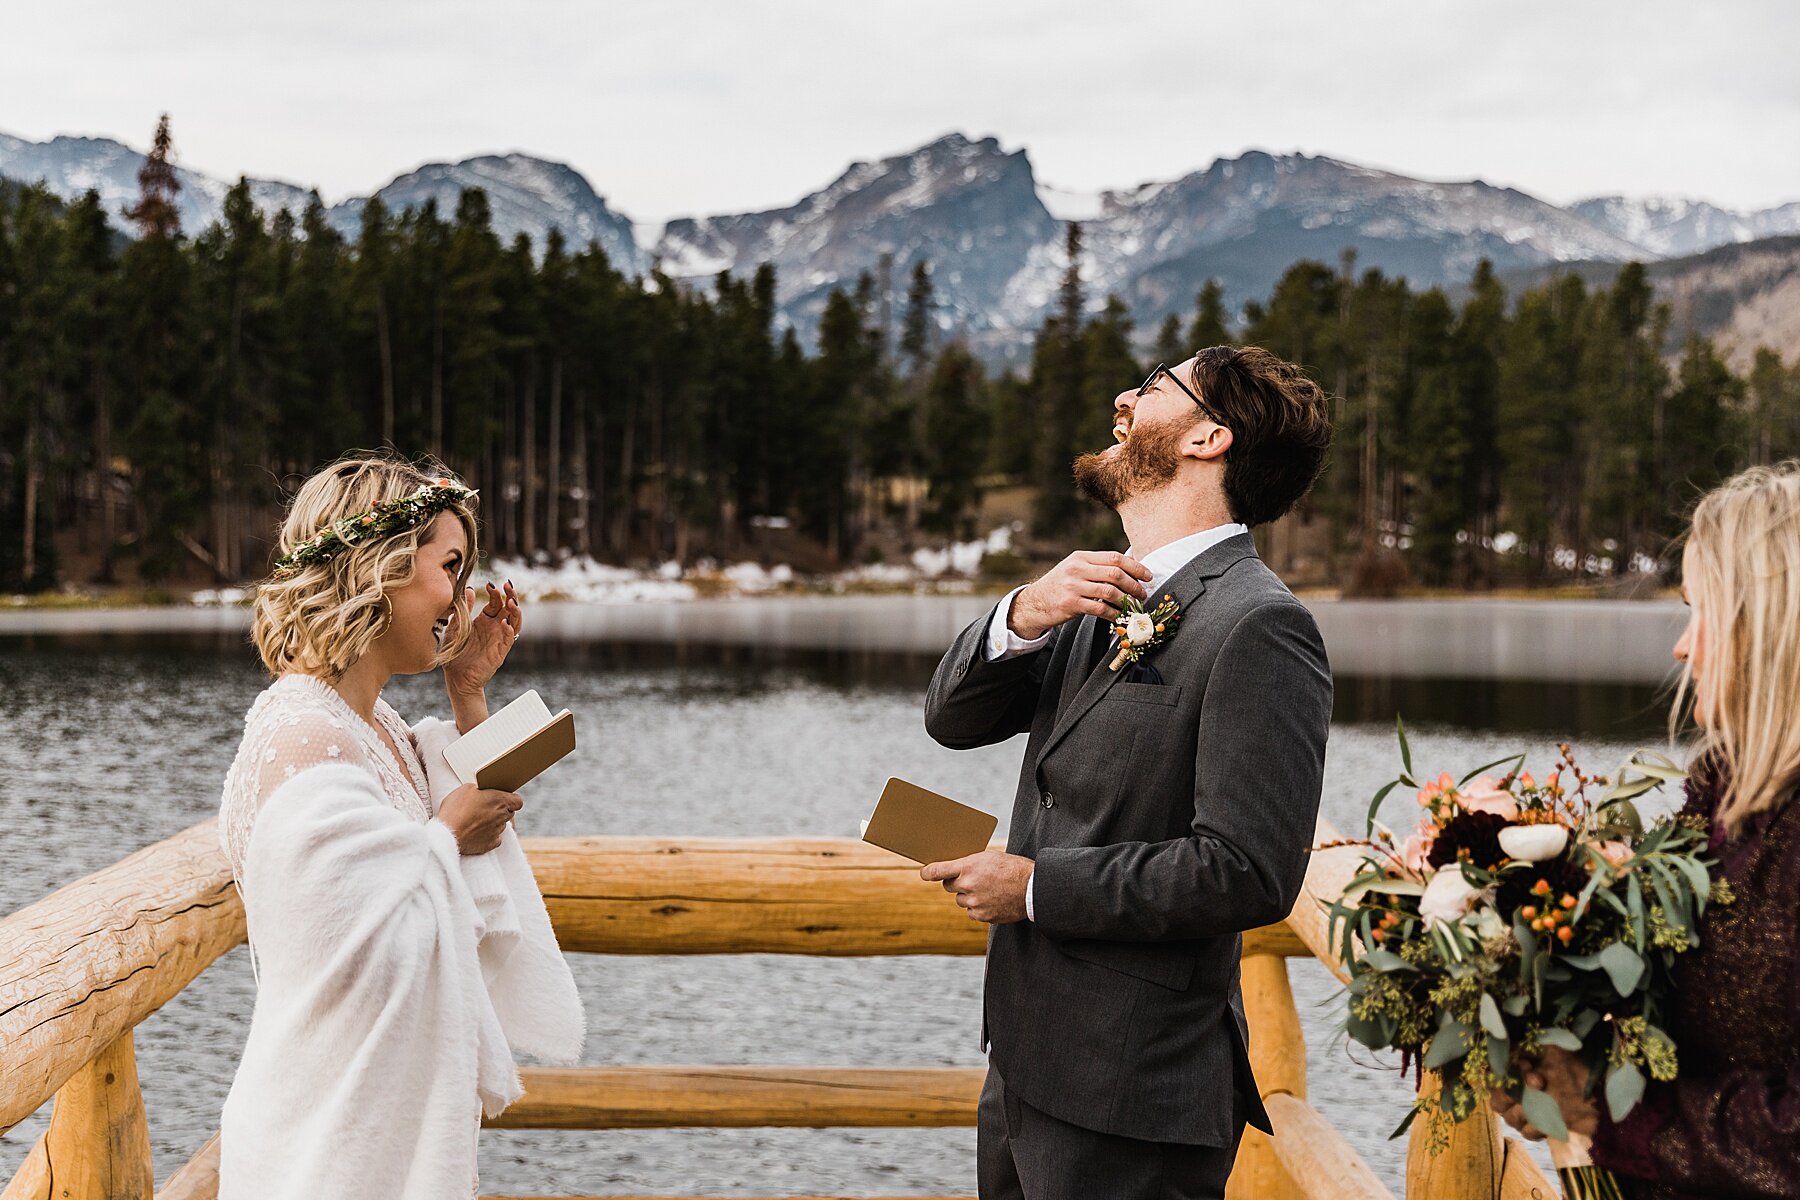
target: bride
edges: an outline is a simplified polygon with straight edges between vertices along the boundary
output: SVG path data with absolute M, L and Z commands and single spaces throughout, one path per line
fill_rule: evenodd
M 220 1200 L 428 1200 L 475 1195 L 479 1117 L 497 1114 L 522 1093 L 512 1050 L 563 1063 L 579 1056 L 585 1034 L 580 1003 L 511 822 L 521 803 L 516 795 L 458 783 L 441 756 L 445 746 L 488 716 L 484 690 L 519 634 L 522 611 L 510 585 L 489 592 L 479 613 L 468 583 L 476 552 L 475 495 L 434 465 L 370 457 L 337 462 L 304 482 L 280 532 L 280 559 L 254 600 L 253 640 L 274 681 L 253 703 L 222 797 L 221 838 L 245 904 L 258 989 L 250 1033 L 221 1121 Z M 441 667 L 455 722 L 428 717 L 411 727 L 380 696 L 389 678 Z

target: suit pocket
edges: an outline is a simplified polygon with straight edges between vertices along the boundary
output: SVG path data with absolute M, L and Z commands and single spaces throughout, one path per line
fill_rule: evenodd
M 1182 695 L 1183 685 L 1140 683 L 1130 683 L 1121 681 L 1110 688 L 1103 699 L 1171 706 L 1177 705 Z
M 1099 940 L 1075 939 L 1056 943 L 1058 949 L 1067 956 L 1146 981 L 1174 991 L 1185 991 L 1191 982 L 1195 967 L 1194 955 L 1189 949 L 1163 946 L 1153 943 L 1130 943 Z

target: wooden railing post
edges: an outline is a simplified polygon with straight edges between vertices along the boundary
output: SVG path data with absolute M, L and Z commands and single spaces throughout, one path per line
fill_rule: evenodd
M 128 1031 L 70 1077 L 56 1093 L 49 1129 L 34 1146 L 0 1200 L 151 1200 L 154 1182 L 150 1140 L 137 1073 L 132 1033 Z
M 1406 1195 L 1410 1200 L 1497 1200 L 1506 1157 L 1498 1121 L 1484 1100 L 1469 1118 L 1450 1129 L 1448 1145 L 1433 1156 L 1430 1149 L 1430 1122 L 1427 1115 L 1420 1115 L 1410 1130 L 1407 1158 Z M 1420 1097 L 1428 1099 L 1437 1097 L 1443 1083 L 1437 1071 L 1426 1071 Z
M 1284 958 L 1268 954 L 1245 955 L 1241 963 L 1241 988 L 1250 1037 L 1249 1053 L 1259 1090 L 1264 1098 L 1280 1092 L 1306 1099 L 1306 1048 Z M 1305 1194 L 1279 1162 L 1270 1136 L 1246 1127 L 1226 1192 L 1227 1200 L 1305 1200 Z

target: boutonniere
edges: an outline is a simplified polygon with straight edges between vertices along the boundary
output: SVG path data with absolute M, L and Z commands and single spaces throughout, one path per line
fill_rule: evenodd
M 1181 618 L 1180 607 L 1169 594 L 1153 609 L 1148 609 L 1134 597 L 1127 595 L 1112 625 L 1119 640 L 1119 651 L 1110 664 L 1110 670 L 1117 671 L 1127 663 L 1136 663 L 1144 654 L 1170 637 Z

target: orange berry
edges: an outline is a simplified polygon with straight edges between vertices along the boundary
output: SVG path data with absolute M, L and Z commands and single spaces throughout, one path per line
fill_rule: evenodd
M 1561 900 L 1561 905 L 1565 910 L 1572 909 L 1576 906 L 1577 898 L 1571 894 L 1565 894 Z
M 1546 924 L 1544 918 L 1538 918 L 1531 921 L 1531 928 L 1535 931 L 1543 932 L 1546 928 Z
M 1562 943 L 1567 944 L 1572 940 L 1573 934 L 1572 928 L 1565 926 L 1557 930 L 1557 937 Z
M 1532 920 L 1538 916 L 1538 909 L 1534 906 L 1524 906 L 1520 911 L 1520 915 L 1528 921 Z
M 1541 895 L 1548 895 L 1552 890 L 1550 884 L 1546 881 L 1541 879 L 1534 884 L 1531 890 L 1534 894 Z

